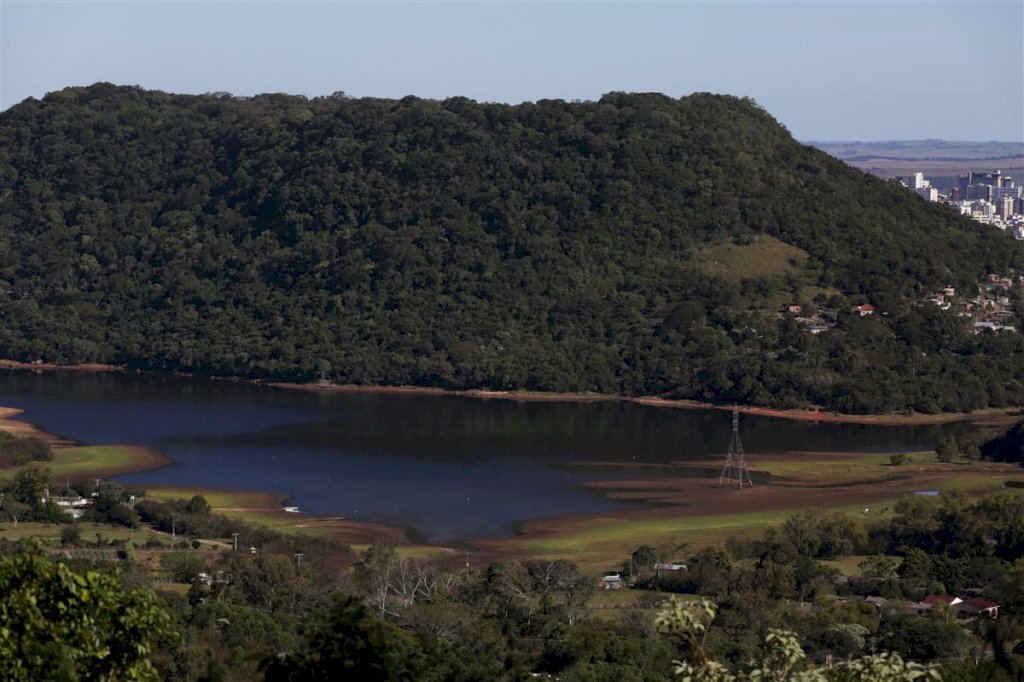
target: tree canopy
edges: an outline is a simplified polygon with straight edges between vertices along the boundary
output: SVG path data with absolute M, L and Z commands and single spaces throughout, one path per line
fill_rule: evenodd
M 149 657 L 160 638 L 176 638 L 169 615 L 152 592 L 142 589 L 124 591 L 115 579 L 95 572 L 77 573 L 61 563 L 55 563 L 38 551 L 13 554 L 0 559 L 0 666 L 6 680 L 30 682 L 38 680 L 155 680 L 160 678 Z
M 124 363 L 131 367 L 283 380 L 656 395 L 789 406 L 812 403 L 857 412 L 970 410 L 990 405 L 1024 404 L 1024 339 L 1019 334 L 967 336 L 955 315 L 912 305 L 938 286 L 970 290 L 987 272 L 1008 272 L 1024 263 L 1024 244 L 802 145 L 752 100 L 703 93 L 676 99 L 657 94 L 611 93 L 594 102 L 541 101 L 513 106 L 453 98 L 442 101 L 206 95 L 193 97 L 97 83 L 23 101 L 0 116 L 0 355 L 27 361 Z M 846 309 L 870 301 L 888 316 L 839 320 L 834 330 L 816 337 L 776 314 L 778 297 Z M 730 277 L 715 268 L 713 245 L 748 245 L 757 257 L 776 241 L 796 255 L 768 274 L 740 263 Z

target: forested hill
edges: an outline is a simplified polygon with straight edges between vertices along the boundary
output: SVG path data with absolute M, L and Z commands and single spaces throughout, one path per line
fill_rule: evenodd
M 92 361 L 224 375 L 300 380 L 662 395 L 781 405 L 818 404 L 859 411 L 972 409 L 990 404 L 1024 404 L 1024 346 L 1018 334 L 967 336 L 961 319 L 915 303 L 939 285 L 970 291 L 985 274 L 1022 267 L 1024 245 L 795 142 L 784 128 L 750 100 L 704 94 L 675 99 L 655 94 L 608 94 L 596 102 L 543 101 L 511 106 L 455 98 L 442 101 L 211 95 L 183 96 L 99 83 L 25 101 L 0 115 L 0 357 L 68 363 Z M 838 313 L 834 329 L 814 336 L 777 311 L 784 302 Z M 869 301 L 888 315 L 854 320 L 848 307 Z

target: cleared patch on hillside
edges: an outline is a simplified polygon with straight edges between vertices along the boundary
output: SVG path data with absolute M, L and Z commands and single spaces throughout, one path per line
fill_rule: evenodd
M 749 244 L 740 245 L 730 241 L 721 242 L 702 248 L 698 253 L 698 262 L 707 270 L 736 285 L 745 278 L 758 277 L 776 277 L 797 271 L 800 264 L 807 260 L 808 254 L 803 250 L 768 235 L 759 235 Z

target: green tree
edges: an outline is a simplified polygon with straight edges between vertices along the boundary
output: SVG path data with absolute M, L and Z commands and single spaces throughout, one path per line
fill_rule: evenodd
M 188 502 L 185 507 L 185 511 L 192 514 L 205 514 L 211 512 L 211 507 L 208 501 L 201 495 L 194 495 Z
M 303 651 L 278 654 L 265 660 L 262 665 L 266 682 L 302 680 L 309 682 L 344 680 L 369 680 L 392 681 L 420 679 L 419 672 L 426 663 L 416 640 L 396 627 L 374 616 L 356 598 L 348 597 L 337 601 L 321 622 L 314 624 Z
M 941 441 L 936 448 L 936 453 L 937 459 L 941 462 L 948 463 L 953 461 L 960 452 L 959 447 L 955 438 L 951 436 Z
M 631 555 L 630 567 L 635 574 L 639 575 L 652 570 L 654 565 L 658 562 L 659 556 L 655 547 L 646 544 L 640 546 Z
M 12 494 L 17 501 L 30 507 L 35 510 L 42 506 L 44 493 L 52 477 L 52 473 L 49 466 L 34 462 L 27 465 L 15 474 L 12 489 Z
M 169 615 L 152 592 L 140 589 L 125 591 L 113 578 L 93 572 L 75 573 L 62 564 L 53 562 L 37 550 L 0 558 L 0 666 L 6 680 L 31 682 L 45 680 L 158 680 L 157 672 L 148 658 L 159 640 L 177 638 Z

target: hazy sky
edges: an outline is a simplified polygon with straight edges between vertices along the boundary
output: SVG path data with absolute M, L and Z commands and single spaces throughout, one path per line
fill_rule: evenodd
M 1 0 L 0 109 L 56 89 L 105 81 L 184 93 L 226 91 L 241 95 L 278 91 L 313 96 L 342 91 L 354 96 L 442 98 L 459 94 L 483 101 L 519 102 L 544 98 L 595 99 L 607 91 L 659 91 L 675 97 L 702 90 L 753 97 L 801 140 L 949 139 L 1024 140 L 1024 2 L 631 2 L 627 3 L 473 2 L 58 2 Z

